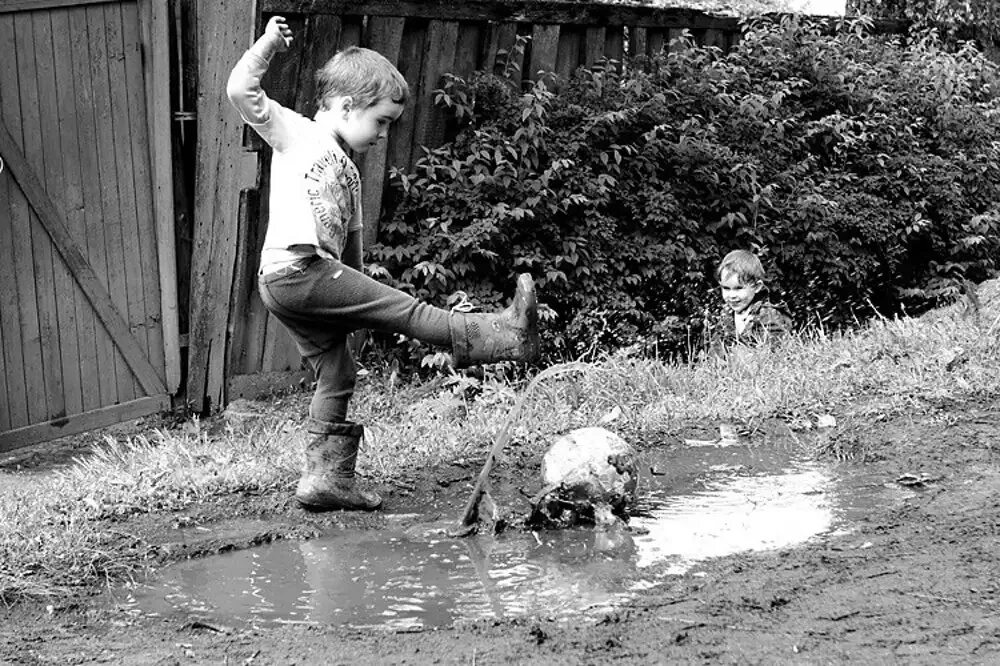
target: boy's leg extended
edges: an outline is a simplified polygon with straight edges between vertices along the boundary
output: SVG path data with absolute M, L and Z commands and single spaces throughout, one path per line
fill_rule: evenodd
M 537 314 L 533 282 L 528 275 L 520 275 L 513 303 L 504 311 L 496 314 L 451 312 L 422 302 L 401 291 L 379 282 L 339 262 L 317 258 L 306 262 L 302 270 L 292 272 L 280 279 L 261 286 L 289 319 L 302 319 L 312 331 L 306 345 L 320 349 L 329 347 L 327 338 L 362 328 L 404 334 L 431 344 L 452 346 L 457 365 L 508 360 L 522 361 L 534 359 L 538 351 Z

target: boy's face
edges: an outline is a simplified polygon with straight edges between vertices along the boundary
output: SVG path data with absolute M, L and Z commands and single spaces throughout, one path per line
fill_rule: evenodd
M 357 107 L 349 97 L 338 99 L 334 108 L 337 134 L 355 152 L 364 153 L 378 143 L 378 141 L 386 138 L 391 124 L 400 117 L 404 109 L 403 105 L 388 99 L 382 100 L 374 105 L 363 108 Z
M 734 271 L 722 270 L 720 284 L 723 299 L 727 306 L 731 308 L 734 313 L 741 313 L 749 306 L 757 294 L 763 287 L 763 282 L 759 280 L 749 284 L 743 283 L 738 275 Z

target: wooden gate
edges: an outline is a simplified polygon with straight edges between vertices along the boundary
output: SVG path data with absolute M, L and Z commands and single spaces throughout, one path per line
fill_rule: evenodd
M 180 382 L 170 158 L 169 60 L 165 2 L 154 0 L 5 0 L 0 6 L 0 149 L 4 167 L 0 175 L 0 401 L 0 451 L 165 410 Z

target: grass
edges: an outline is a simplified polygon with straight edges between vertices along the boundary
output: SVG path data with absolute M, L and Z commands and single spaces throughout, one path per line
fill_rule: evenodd
M 593 425 L 616 406 L 622 414 L 611 427 L 629 436 L 653 442 L 683 423 L 715 423 L 721 420 L 749 423 L 774 417 L 805 425 L 826 413 L 864 425 L 879 418 L 1000 395 L 1000 295 L 989 296 L 984 285 L 980 309 L 952 306 L 917 319 L 877 320 L 857 331 L 841 333 L 816 332 L 790 339 L 777 350 L 749 349 L 727 360 L 716 359 L 693 365 L 666 364 L 622 352 L 598 362 L 578 364 L 527 393 L 500 379 L 470 380 L 476 398 L 447 385 L 398 387 L 375 376 L 360 385 L 352 417 L 368 427 L 358 471 L 375 479 L 394 479 L 445 461 L 481 461 L 520 396 L 520 417 L 510 430 L 512 446 L 536 455 L 558 434 L 576 427 Z M 205 424 L 192 421 L 182 427 L 118 439 L 107 438 L 93 454 L 65 470 L 37 476 L 31 483 L 4 484 L 0 491 L 0 599 L 7 604 L 23 598 L 59 598 L 101 582 L 133 577 L 148 565 L 151 547 L 128 534 L 122 518 L 134 513 L 175 511 L 210 497 L 241 491 L 289 491 L 297 474 L 301 448 L 299 428 L 308 396 L 302 395 L 249 418 Z

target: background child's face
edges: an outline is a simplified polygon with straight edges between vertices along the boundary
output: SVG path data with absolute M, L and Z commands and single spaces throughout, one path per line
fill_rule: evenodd
M 733 271 L 723 270 L 721 276 L 720 284 L 723 300 L 735 313 L 741 313 L 748 307 L 758 293 L 763 287 L 762 281 L 758 281 L 748 284 L 742 282 L 737 274 Z
M 371 106 L 360 108 L 348 102 L 337 110 L 337 132 L 341 139 L 348 144 L 351 149 L 359 154 L 365 152 L 387 137 L 390 125 L 399 118 L 404 109 L 403 105 L 389 99 L 385 99 Z

